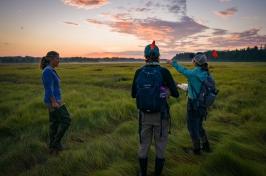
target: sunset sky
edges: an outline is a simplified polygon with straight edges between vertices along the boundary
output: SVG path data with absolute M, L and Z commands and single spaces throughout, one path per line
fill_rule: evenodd
M 0 56 L 18 56 L 16 55 L 43 56 L 50 50 L 56 50 L 64 57 L 72 56 L 93 57 L 130 57 L 143 58 L 143 51 L 145 46 L 155 40 L 161 51 L 161 58 L 170 58 L 178 52 L 191 51 L 203 51 L 213 49 L 232 49 L 258 45 L 266 44 L 266 0 L 133 0 L 129 1 L 125 0 L 0 0 Z

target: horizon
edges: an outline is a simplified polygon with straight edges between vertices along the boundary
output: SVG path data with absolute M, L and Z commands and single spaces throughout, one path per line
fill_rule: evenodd
M 266 1 L 256 0 L 252 1 L 246 0 L 202 0 L 201 2 L 194 0 L 167 0 L 163 2 L 158 0 L 148 0 L 144 2 L 139 0 L 134 1 L 110 0 L 49 0 L 45 1 L 37 0 L 25 0 L 22 4 L 20 0 L 7 1 L 9 0 L 4 0 L 0 2 L 0 20 L 1 24 L 0 45 L 0 56 L 26 56 L 41 57 L 45 55 L 47 51 L 54 50 L 58 51 L 62 57 L 76 57 L 99 58 L 109 57 L 132 58 L 143 58 L 143 51 L 145 46 L 155 40 L 160 49 L 161 55 L 163 59 L 168 59 L 181 52 L 192 52 L 212 50 L 232 50 L 263 45 L 266 43 L 266 22 L 264 8 L 266 5 Z

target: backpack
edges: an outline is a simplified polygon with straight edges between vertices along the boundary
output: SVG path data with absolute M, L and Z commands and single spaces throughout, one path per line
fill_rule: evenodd
M 206 108 L 210 107 L 214 102 L 218 93 L 218 90 L 216 88 L 215 81 L 209 73 L 207 77 L 204 81 L 202 81 L 199 79 L 202 84 L 201 87 L 199 94 L 195 94 L 197 95 L 196 103 L 197 101 L 197 107 L 201 107 Z M 194 90 L 195 90 L 193 87 L 191 88 Z M 195 91 L 193 92 L 197 93 Z
M 156 67 L 150 66 L 144 66 L 139 73 L 139 74 L 136 80 L 137 93 L 136 94 L 136 100 L 137 108 L 142 111 L 150 113 L 151 112 L 161 112 L 161 111 L 163 104 L 164 96 L 162 97 L 160 96 L 161 92 L 161 88 L 163 84 L 163 79 L 161 73 L 161 67 L 159 66 L 154 66 Z

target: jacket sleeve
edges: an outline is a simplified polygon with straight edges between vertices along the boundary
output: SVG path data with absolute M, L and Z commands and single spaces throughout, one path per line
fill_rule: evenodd
M 186 68 L 179 64 L 175 61 L 173 61 L 173 64 L 172 64 L 175 69 L 182 74 L 188 78 L 192 76 L 193 76 L 193 71 Z
M 169 89 L 171 93 L 171 96 L 174 97 L 178 98 L 179 97 L 179 93 L 177 89 L 176 84 L 171 74 L 168 69 L 164 68 L 163 69 L 163 77 L 165 78 L 163 78 L 166 85 Z
M 46 96 L 50 97 L 48 98 L 53 97 L 52 85 L 53 81 L 53 76 L 51 71 L 49 70 L 45 70 L 43 73 L 43 74 L 42 78 L 45 91 Z
M 132 98 L 136 98 L 137 89 L 136 84 L 136 80 L 140 70 L 138 69 L 135 73 L 132 85 L 131 94 Z

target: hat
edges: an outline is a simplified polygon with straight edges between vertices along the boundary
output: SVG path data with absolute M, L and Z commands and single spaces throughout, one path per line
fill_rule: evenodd
M 157 58 L 161 55 L 160 54 L 158 46 L 155 45 L 155 41 L 153 41 L 152 44 L 147 45 L 145 48 L 144 52 L 144 56 L 147 58 L 152 58 L 150 57 Z
M 203 65 L 203 64 L 207 63 L 207 56 L 206 55 L 202 53 L 199 53 L 195 55 L 193 59 L 193 61 L 199 65 Z

